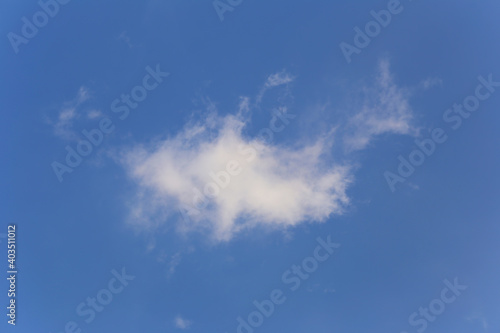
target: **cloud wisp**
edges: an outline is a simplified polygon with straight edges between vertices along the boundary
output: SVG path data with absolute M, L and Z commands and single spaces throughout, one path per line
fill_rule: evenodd
M 384 60 L 379 63 L 378 73 L 374 86 L 364 88 L 364 99 L 360 110 L 351 118 L 346 126 L 348 133 L 344 139 L 345 148 L 351 151 L 363 149 L 372 141 L 375 136 L 389 133 L 392 134 L 416 134 L 415 130 L 412 125 L 413 117 L 413 111 L 409 103 L 410 91 L 404 88 L 399 87 L 395 82 L 390 70 L 389 62 Z
M 102 114 L 98 109 L 91 108 L 87 105 L 92 96 L 91 95 L 88 88 L 84 86 L 81 86 L 78 91 L 75 97 L 72 99 L 63 103 L 59 110 L 54 120 L 47 116 L 47 121 L 53 128 L 54 135 L 64 140 L 69 141 L 78 139 L 78 133 L 75 129 L 75 124 L 83 118 L 84 121 L 100 118 Z
M 174 324 L 176 328 L 184 330 L 186 330 L 190 328 L 192 324 L 192 322 L 178 315 L 174 320 Z

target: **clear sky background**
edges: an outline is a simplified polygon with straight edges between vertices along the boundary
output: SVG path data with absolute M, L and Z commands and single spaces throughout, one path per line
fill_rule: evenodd
M 0 281 L 1 332 L 175 332 L 212 333 L 237 332 L 239 315 L 245 319 L 277 288 L 287 298 L 254 332 L 500 332 L 499 199 L 500 87 L 478 88 L 488 97 L 454 130 L 455 121 L 443 119 L 448 109 L 476 92 L 480 76 L 500 83 L 499 1 L 403 0 L 389 23 L 348 61 L 340 48 L 342 42 L 355 46 L 355 31 L 374 19 L 369 12 L 387 9 L 389 1 L 241 1 L 219 15 L 211 0 L 68 1 L 34 35 L 15 46 L 11 32 L 22 38 L 23 16 L 29 21 L 42 9 L 37 1 L 4 1 L 0 4 L 1 60 L 1 187 L 0 258 L 1 276 L 7 276 L 6 225 L 17 224 L 18 263 L 17 326 L 6 324 L 7 280 Z M 229 160 L 244 158 L 237 148 L 254 146 L 255 158 L 214 198 L 186 220 L 178 209 L 193 202 L 193 188 L 202 189 L 210 180 L 209 173 L 224 170 Z M 397 182 L 393 192 L 384 175 L 388 171 L 398 176 L 399 155 L 407 159 L 418 141 L 430 138 L 434 128 L 441 128 L 448 138 L 403 182 Z M 113 129 L 71 173 L 64 173 L 60 182 L 53 168 L 53 161 L 66 165 L 66 145 L 74 149 L 83 138 L 82 131 L 98 128 L 102 121 Z M 341 246 L 293 291 L 281 276 L 313 254 L 319 237 L 328 238 Z M 76 307 L 99 294 L 122 269 L 135 278 L 92 318 L 77 314 Z M 410 324 L 409 317 L 440 297 L 446 281 L 468 287 L 428 324 Z M 145 76 L 158 69 L 170 75 L 144 81 L 154 88 L 123 120 L 125 102 L 112 103 L 142 84 Z M 259 140 L 259 132 L 277 122 L 276 113 L 289 122 L 268 141 Z M 64 331 L 70 321 L 79 326 Z

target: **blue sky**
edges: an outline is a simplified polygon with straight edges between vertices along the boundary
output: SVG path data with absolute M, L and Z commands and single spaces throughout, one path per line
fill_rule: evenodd
M 189 1 L 169 0 L 85 2 L 30 1 L 1 3 L 1 66 L 2 214 L 0 233 L 3 276 L 7 276 L 7 225 L 17 225 L 17 317 L 15 328 L 6 322 L 8 281 L 1 282 L 2 332 L 299 332 L 499 332 L 499 177 L 500 43 L 498 39 L 500 4 L 495 1 L 359 1 L 355 3 L 328 1 Z M 346 44 L 357 52 L 344 53 Z

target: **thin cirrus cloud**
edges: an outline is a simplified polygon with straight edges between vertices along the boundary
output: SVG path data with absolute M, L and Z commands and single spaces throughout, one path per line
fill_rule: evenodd
M 73 126 L 74 123 L 80 116 L 78 112 L 79 107 L 89 99 L 89 93 L 87 87 L 81 86 L 78 91 L 76 97 L 71 100 L 64 103 L 61 109 L 58 114 L 57 119 L 53 124 L 54 130 L 55 135 L 64 139 L 71 139 L 74 137 Z
M 54 135 L 64 140 L 75 140 L 79 138 L 78 131 L 75 129 L 82 124 L 77 124 L 83 121 L 94 120 L 102 116 L 101 111 L 89 107 L 88 103 L 91 98 L 90 90 L 85 86 L 81 86 L 78 90 L 75 97 L 73 99 L 64 102 L 57 112 L 56 119 L 51 119 L 47 116 L 47 122 L 53 127 Z
M 174 322 L 175 327 L 179 329 L 185 330 L 190 328 L 192 324 L 192 322 L 178 315 L 178 316 L 175 317 Z
M 132 201 L 130 221 L 141 228 L 155 228 L 166 223 L 173 223 L 180 232 L 199 231 L 208 232 L 215 241 L 229 241 L 237 234 L 260 227 L 285 230 L 290 227 L 305 223 L 325 221 L 332 216 L 343 214 L 349 203 L 347 191 L 354 178 L 352 166 L 335 161 L 331 154 L 333 144 L 344 145 L 349 149 L 362 149 L 377 135 L 384 133 L 410 134 L 412 130 L 410 123 L 412 114 L 405 91 L 394 85 L 387 62 L 381 62 L 376 83 L 363 108 L 344 124 L 336 124 L 332 127 L 350 127 L 349 134 L 333 132 L 320 136 L 306 144 L 297 144 L 290 147 L 246 135 L 244 130 L 249 123 L 251 114 L 248 110 L 249 98 L 242 98 L 237 115 L 218 116 L 216 112 L 211 112 L 199 122 L 187 124 L 174 136 L 146 145 L 138 145 L 124 151 L 121 161 L 129 176 L 137 185 L 137 195 Z M 268 77 L 265 85 L 266 89 L 291 83 L 294 77 L 284 71 Z M 287 107 L 283 105 L 282 110 L 287 113 Z M 263 93 L 257 95 L 258 102 Z
M 276 73 L 269 76 L 268 77 L 265 84 L 266 87 L 270 88 L 285 84 L 291 83 L 294 79 L 290 74 L 285 71 L 281 71 L 283 72 Z
M 79 131 L 90 122 L 102 117 L 103 115 L 101 111 L 91 106 L 93 97 L 87 87 L 81 86 L 78 90 L 75 96 L 71 99 L 62 103 L 58 108 L 56 116 L 45 116 L 46 123 L 52 126 L 54 135 L 59 138 L 66 141 L 79 140 L 81 135 Z
M 441 78 L 436 77 L 430 77 L 423 80 L 422 80 L 420 84 L 420 88 L 424 90 L 427 90 L 434 87 L 435 86 L 442 86 L 443 83 Z
M 295 78 L 289 73 L 284 70 L 282 71 L 268 76 L 266 81 L 256 98 L 256 103 L 261 103 L 263 97 L 266 92 L 270 89 L 281 86 L 286 85 L 287 85 L 293 82 Z
M 375 137 L 386 133 L 395 134 L 413 135 L 417 133 L 412 124 L 414 119 L 413 112 L 409 102 L 410 90 L 398 86 L 395 82 L 390 70 L 389 61 L 383 60 L 379 64 L 377 77 L 373 86 L 364 88 L 364 98 L 361 106 L 361 110 L 351 117 L 345 127 L 349 134 L 345 135 L 344 140 L 345 148 L 349 151 L 364 149 Z

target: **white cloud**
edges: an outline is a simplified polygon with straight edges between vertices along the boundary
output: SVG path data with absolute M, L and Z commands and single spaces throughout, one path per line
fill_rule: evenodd
M 182 258 L 180 252 L 178 252 L 173 255 L 172 256 L 170 260 L 169 265 L 167 276 L 167 277 L 171 277 L 174 274 L 177 267 L 180 263 Z
M 249 113 L 250 111 L 250 99 L 247 97 L 240 97 L 240 101 L 238 109 L 238 114 L 241 115 L 245 115 Z
M 184 217 L 178 219 L 177 227 L 180 231 L 209 230 L 216 241 L 229 240 L 235 233 L 258 226 L 285 228 L 305 222 L 326 220 L 331 215 L 341 213 L 348 200 L 345 191 L 351 179 L 349 168 L 327 162 L 329 144 L 320 139 L 311 145 L 293 148 L 289 148 L 246 137 L 241 133 L 246 123 L 236 116 L 217 117 L 212 115 L 211 121 L 188 125 L 175 137 L 157 142 L 150 147 L 139 146 L 125 153 L 122 161 L 139 187 L 139 194 L 132 209 L 132 221 L 141 226 L 153 226 L 164 223 L 172 215 L 180 216 L 178 206 Z M 240 169 L 239 175 L 228 174 L 228 163 L 238 163 L 239 167 L 230 166 L 231 172 Z
M 192 324 L 192 322 L 188 320 L 183 318 L 179 315 L 174 319 L 174 324 L 176 328 L 182 329 L 184 330 L 189 329 Z
M 283 72 L 276 73 L 269 76 L 265 84 L 265 87 L 274 87 L 279 86 L 285 84 L 291 83 L 294 79 L 290 74 L 285 71 L 281 71 Z
M 442 81 L 440 78 L 434 77 L 430 77 L 420 82 L 420 86 L 423 90 L 427 90 L 434 87 L 435 86 L 442 86 Z
M 58 115 L 58 118 L 54 125 L 54 134 L 60 137 L 67 139 L 71 138 L 73 135 L 72 130 L 73 122 L 77 117 L 77 113 L 75 107 L 69 107 L 67 108 L 63 108 Z
M 64 102 L 59 112 L 55 121 L 49 121 L 52 125 L 54 129 L 54 134 L 59 137 L 66 140 L 76 139 L 76 134 L 73 129 L 75 121 L 77 121 L 80 117 L 79 109 L 84 103 L 90 99 L 90 94 L 87 88 L 83 86 L 79 88 L 79 89 L 76 95 L 72 100 Z M 97 117 L 100 115 L 100 111 L 93 110 L 87 113 L 87 118 L 92 119 Z
M 278 86 L 287 85 L 292 82 L 293 82 L 295 78 L 284 70 L 282 71 L 268 76 L 264 85 L 261 89 L 256 99 L 257 103 L 261 102 L 264 95 L 268 90 Z
M 90 97 L 89 91 L 86 87 L 82 86 L 79 90 L 77 94 L 77 96 L 74 102 L 75 104 L 79 105 L 83 103 L 89 99 Z
M 102 113 L 98 110 L 92 109 L 87 112 L 87 118 L 90 119 L 95 119 L 101 117 L 102 117 Z
M 374 87 L 364 87 L 364 100 L 361 106 L 361 111 L 357 112 L 349 121 L 347 128 L 349 132 L 344 139 L 347 150 L 357 150 L 365 148 L 373 139 L 375 136 L 388 133 L 397 134 L 415 134 L 415 130 L 412 126 L 413 112 L 409 102 L 409 91 L 396 85 L 390 72 L 388 61 L 381 61 L 379 64 L 378 74 Z
M 208 115 L 196 122 L 190 121 L 176 134 L 168 138 L 155 141 L 147 145 L 138 145 L 124 151 L 119 160 L 137 186 L 137 195 L 130 202 L 130 223 L 144 230 L 151 230 L 164 225 L 173 226 L 180 232 L 204 232 L 216 241 L 229 241 L 237 234 L 258 228 L 287 230 L 302 223 L 322 222 L 333 216 L 342 214 L 350 201 L 346 192 L 353 178 L 351 164 L 332 158 L 333 148 L 342 147 L 346 153 L 365 148 L 378 135 L 387 133 L 413 134 L 415 130 L 412 126 L 413 113 L 408 100 L 409 93 L 395 84 L 389 70 L 389 62 L 381 61 L 375 83 L 372 87 L 363 87 L 364 95 L 361 111 L 356 112 L 346 120 L 328 125 L 323 134 L 317 132 L 289 147 L 245 135 L 245 128 L 251 120 L 251 103 L 249 98 L 242 96 L 235 115 L 218 116 L 215 104 L 209 99 L 204 100 Z M 285 71 L 268 77 L 262 91 L 256 96 L 257 104 L 266 88 L 289 83 L 294 79 Z M 288 115 L 285 106 L 275 109 Z

